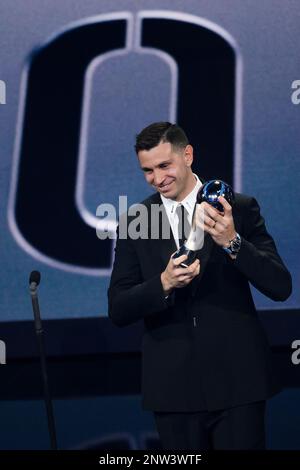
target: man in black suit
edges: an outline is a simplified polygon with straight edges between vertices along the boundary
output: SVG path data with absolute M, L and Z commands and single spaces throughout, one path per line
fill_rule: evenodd
M 186 257 L 172 258 L 180 243 L 181 229 L 185 222 L 190 225 L 198 191 L 202 183 L 192 171 L 193 149 L 182 129 L 166 121 L 149 125 L 137 136 L 135 149 L 147 182 L 157 191 L 142 203 L 146 210 L 146 236 L 134 237 L 118 235 L 115 252 L 115 259 L 108 293 L 109 301 L 109 316 L 117 326 L 126 326 L 143 318 L 145 329 L 142 346 L 142 388 L 144 409 L 153 411 L 163 448 L 176 450 L 233 449 L 265 449 L 264 415 L 266 399 L 279 390 L 275 377 L 269 345 L 257 315 L 248 282 L 273 300 L 285 301 L 291 293 L 291 277 L 279 255 L 272 237 L 268 233 L 255 198 L 237 194 L 232 208 L 224 198 L 218 198 L 225 211 L 220 211 L 203 202 L 202 225 L 205 233 L 203 246 L 197 253 L 197 259 L 188 267 L 179 266 Z M 152 207 L 160 207 L 159 236 L 153 236 L 154 219 Z M 126 215 L 128 226 L 135 221 L 134 217 Z M 165 236 L 165 228 L 169 228 L 170 237 Z

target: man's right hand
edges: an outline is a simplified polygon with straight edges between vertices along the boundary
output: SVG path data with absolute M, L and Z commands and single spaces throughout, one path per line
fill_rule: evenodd
M 187 259 L 187 255 L 182 255 L 181 257 L 173 259 L 172 255 L 165 270 L 161 275 L 161 280 L 163 288 L 165 295 L 169 295 L 174 288 L 182 288 L 188 285 L 200 272 L 200 262 L 197 258 L 191 265 L 186 268 L 181 267 L 179 264 Z

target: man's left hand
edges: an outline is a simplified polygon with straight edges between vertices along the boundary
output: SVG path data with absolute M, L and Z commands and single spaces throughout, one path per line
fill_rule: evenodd
M 229 247 L 229 241 L 236 237 L 236 232 L 234 222 L 232 215 L 232 209 L 230 205 L 223 196 L 219 196 L 218 200 L 224 208 L 224 212 L 223 213 L 212 206 L 206 202 L 203 202 L 199 205 L 202 207 L 202 211 L 200 211 L 200 221 L 202 222 L 204 231 L 210 234 L 214 241 L 219 245 L 223 247 Z

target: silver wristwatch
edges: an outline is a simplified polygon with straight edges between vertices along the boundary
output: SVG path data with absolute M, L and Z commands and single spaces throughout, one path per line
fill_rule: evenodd
M 239 234 L 237 233 L 235 238 L 229 241 L 229 247 L 223 247 L 224 250 L 228 253 L 233 255 L 237 255 L 238 251 L 239 252 L 241 244 L 241 238 Z

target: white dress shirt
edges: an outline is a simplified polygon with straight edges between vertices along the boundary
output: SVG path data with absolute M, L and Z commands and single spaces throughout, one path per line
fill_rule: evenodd
M 202 184 L 197 175 L 193 174 L 195 178 L 195 186 L 191 192 L 187 195 L 185 199 L 180 202 L 175 201 L 171 199 L 167 198 L 161 194 L 160 195 L 162 201 L 164 205 L 172 231 L 177 248 L 179 248 L 178 233 L 178 227 L 179 223 L 178 216 L 176 210 L 178 205 L 183 205 L 186 210 L 188 214 L 188 220 L 191 226 L 192 224 L 192 217 L 194 209 L 196 202 L 197 194 L 202 185 Z

